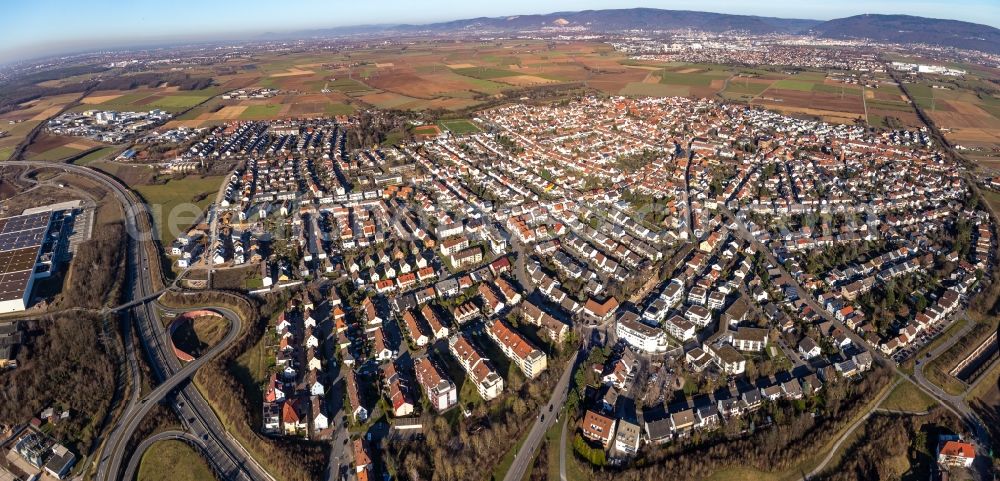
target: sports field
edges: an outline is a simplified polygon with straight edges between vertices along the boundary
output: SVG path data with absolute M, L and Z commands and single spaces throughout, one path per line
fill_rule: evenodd
M 461 135 L 480 132 L 479 128 L 469 120 L 459 119 L 457 120 L 444 120 L 439 122 L 438 125 L 443 129 L 451 132 L 457 135 Z

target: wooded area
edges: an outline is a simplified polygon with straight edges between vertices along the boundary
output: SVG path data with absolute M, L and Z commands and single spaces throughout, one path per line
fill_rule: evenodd
M 125 265 L 124 227 L 120 222 L 95 228 L 91 239 L 80 244 L 73 258 L 70 269 L 66 277 L 59 303 L 63 308 L 76 307 L 99 309 L 107 305 L 117 304 L 121 295 L 121 290 L 117 288 L 124 279 Z
M 883 480 L 901 479 L 909 469 L 921 474 L 929 472 L 931 463 L 935 462 L 934 455 L 939 433 L 951 434 L 960 431 L 960 421 L 943 409 L 937 409 L 926 416 L 876 415 L 865 424 L 857 441 L 848 447 L 838 466 L 830 467 L 816 479 L 820 481 Z
M 0 423 L 9 424 L 25 423 L 48 407 L 53 407 L 57 414 L 69 410 L 69 418 L 56 421 L 51 434 L 78 453 L 88 451 L 109 408 L 115 389 L 116 368 L 113 359 L 106 351 L 103 336 L 116 336 L 113 325 L 104 330 L 104 321 L 94 314 L 73 312 L 65 312 L 28 323 L 29 341 L 18 354 L 18 369 L 0 372 Z M 106 342 L 119 342 L 117 337 L 111 337 Z

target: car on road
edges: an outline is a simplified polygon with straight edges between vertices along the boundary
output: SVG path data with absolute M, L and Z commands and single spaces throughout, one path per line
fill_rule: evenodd
M 553 410 L 554 405 L 550 405 L 549 408 L 549 412 L 552 412 Z
M 543 413 L 540 417 L 540 421 L 544 422 L 545 418 L 545 416 Z

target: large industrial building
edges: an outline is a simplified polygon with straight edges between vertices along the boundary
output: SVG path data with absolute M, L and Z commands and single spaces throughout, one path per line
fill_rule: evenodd
M 29 303 L 34 282 L 37 278 L 48 277 L 52 265 L 52 254 L 59 235 L 59 228 L 52 229 L 54 215 L 52 211 L 46 211 L 4 218 L 0 218 L 0 314 L 25 310 Z

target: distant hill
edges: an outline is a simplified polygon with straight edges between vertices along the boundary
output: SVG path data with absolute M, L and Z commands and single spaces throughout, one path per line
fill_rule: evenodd
M 888 15 L 866 14 L 827 21 L 814 26 L 809 29 L 813 34 L 829 38 L 866 38 L 878 41 L 898 43 L 921 43 L 977 50 L 994 53 L 1000 53 L 1000 29 L 984 25 L 960 21 L 937 19 L 904 15 Z
M 817 20 L 776 18 L 691 11 L 668 10 L 648 8 L 589 10 L 574 12 L 560 12 L 538 15 L 518 15 L 506 17 L 482 17 L 419 25 L 367 25 L 315 30 L 298 33 L 312 35 L 337 34 L 363 34 L 381 31 L 404 32 L 430 32 L 437 33 L 486 30 L 493 31 L 514 31 L 547 27 L 565 27 L 584 26 L 595 32 L 612 32 L 637 29 L 658 30 L 679 30 L 689 28 L 708 32 L 745 31 L 756 34 L 776 33 L 794 33 L 822 23 Z
M 408 26 L 412 28 L 431 30 L 458 30 L 478 28 L 487 28 L 497 30 L 518 30 L 548 26 L 584 26 L 591 30 L 605 32 L 638 29 L 657 30 L 677 30 L 690 28 L 710 32 L 721 32 L 739 30 L 759 34 L 778 32 L 793 33 L 820 24 L 817 20 L 788 19 L 691 11 L 669 10 L 646 8 L 588 10 L 576 12 L 558 12 L 541 15 L 522 15 L 506 17 L 485 17 L 419 26 Z
M 1000 30 L 989 26 L 966 22 L 901 15 L 862 15 L 826 21 L 724 14 L 720 13 L 642 8 L 596 10 L 502 17 L 483 17 L 420 25 L 367 25 L 305 31 L 295 34 L 313 36 L 394 33 L 434 33 L 496 31 L 509 32 L 547 27 L 567 27 L 582 26 L 593 32 L 619 32 L 625 30 L 675 30 L 692 29 L 711 32 L 744 31 L 754 34 L 783 33 L 809 33 L 826 38 L 866 38 L 879 41 L 899 43 L 923 43 L 981 50 L 995 53 L 1000 52 Z

